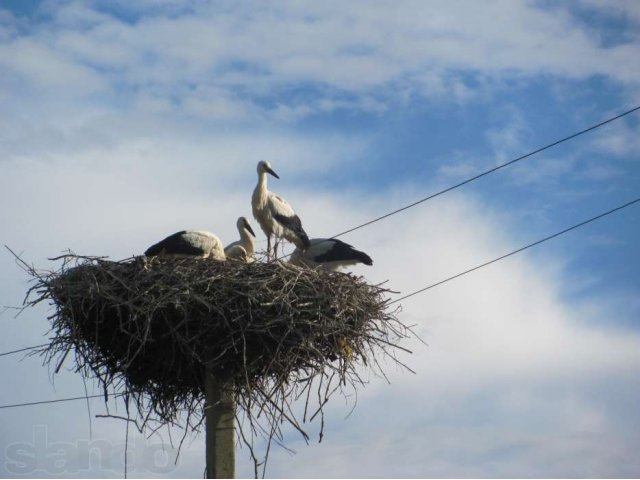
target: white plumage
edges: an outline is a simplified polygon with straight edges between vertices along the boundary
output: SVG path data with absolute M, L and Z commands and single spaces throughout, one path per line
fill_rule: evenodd
M 235 241 L 230 244 L 224 249 L 225 255 L 229 258 L 241 259 L 248 262 L 253 261 L 254 249 L 254 240 L 255 234 L 246 217 L 239 217 L 236 224 L 240 237 L 240 241 Z
M 330 239 L 316 238 L 310 240 L 310 246 L 304 250 L 296 248 L 290 258 L 289 262 L 298 266 L 321 267 L 333 271 L 339 270 L 340 268 L 361 263 L 368 265 L 372 265 L 372 259 L 365 253 L 355 249 L 350 245 L 337 239 Z
M 228 246 L 225 250 L 225 255 L 228 260 L 236 260 L 242 262 L 249 263 L 253 261 L 253 258 L 250 256 L 242 245 L 236 244 L 238 245 Z
M 271 246 L 271 236 L 275 236 L 274 249 L 274 256 L 276 255 L 279 239 L 284 238 L 295 244 L 298 248 L 303 249 L 309 246 L 309 239 L 302 226 L 300 219 L 287 201 L 267 189 L 267 173 L 280 178 L 272 169 L 269 161 L 260 161 L 257 167 L 258 177 L 258 183 L 252 195 L 252 208 L 254 216 L 267 237 L 267 250 L 270 254 Z
M 168 255 L 177 256 L 195 256 L 203 258 L 210 258 L 215 260 L 224 261 L 226 258 L 221 240 L 214 234 L 206 231 L 190 230 L 185 230 L 173 234 L 148 248 L 145 252 L 146 256 Z

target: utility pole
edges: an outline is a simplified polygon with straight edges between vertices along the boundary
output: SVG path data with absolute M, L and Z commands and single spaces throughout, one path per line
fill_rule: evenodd
M 230 385 L 224 385 L 207 370 L 205 381 L 205 408 L 206 430 L 206 478 L 235 478 L 235 403 L 233 391 Z

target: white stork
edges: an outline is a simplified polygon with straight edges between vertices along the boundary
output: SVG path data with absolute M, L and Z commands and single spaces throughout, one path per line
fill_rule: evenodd
M 225 255 L 228 260 L 234 260 L 246 263 L 249 263 L 253 262 L 253 257 L 248 255 L 247 251 L 242 245 L 236 244 L 237 245 L 228 246 L 225 250 Z
M 308 266 L 314 268 L 320 266 L 325 269 L 332 271 L 338 271 L 340 268 L 361 263 L 371 266 L 373 262 L 371 258 L 365 253 L 355 249 L 350 245 L 337 239 L 330 239 L 316 238 L 310 240 L 310 246 L 304 250 L 296 248 L 290 258 L 289 262 L 299 266 Z
M 225 247 L 224 251 L 227 258 L 233 258 L 242 259 L 248 262 L 253 261 L 254 249 L 254 240 L 255 234 L 246 217 L 239 217 L 236 224 L 240 237 L 240 241 L 235 241 Z
M 287 201 L 267 189 L 267 173 L 279 178 L 277 174 L 273 171 L 268 161 L 260 161 L 257 166 L 258 182 L 252 196 L 252 208 L 254 216 L 267 237 L 267 251 L 270 255 L 271 245 L 271 236 L 275 236 L 274 247 L 274 258 L 277 254 L 277 247 L 280 239 L 284 238 L 292 242 L 300 249 L 306 249 L 309 245 L 309 239 L 302 226 L 300 219 Z
M 146 256 L 170 255 L 181 257 L 193 256 L 221 261 L 225 261 L 226 257 L 221 240 L 215 235 L 207 231 L 189 230 L 185 230 L 173 234 L 148 248 L 145 252 Z

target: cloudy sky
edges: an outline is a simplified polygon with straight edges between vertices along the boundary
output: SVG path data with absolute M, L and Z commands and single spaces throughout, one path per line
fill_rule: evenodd
M 633 1 L 454 1 L 250 2 L 159 0 L 0 0 L 0 240 L 39 268 L 55 267 L 48 259 L 66 250 L 118 259 L 143 252 L 150 244 L 184 227 L 212 230 L 227 243 L 236 239 L 235 218 L 249 214 L 258 160 L 269 159 L 282 180 L 271 179 L 270 187 L 291 201 L 311 237 L 329 237 L 640 104 L 640 3 Z M 388 370 L 390 383 L 375 377 L 360 393 L 352 415 L 353 399 L 336 398 L 327 413 L 324 441 L 316 444 L 318 425 L 307 426 L 313 440 L 308 446 L 291 430 L 285 437 L 295 456 L 281 449 L 272 453 L 267 476 L 335 477 L 640 476 L 640 276 L 640 207 L 634 206 L 543 245 L 402 302 L 401 320 L 415 327 L 428 346 L 412 340 L 404 344 L 415 353 L 402 357 L 417 373 Z M 407 294 L 640 196 L 640 114 L 635 114 L 471 184 L 343 237 L 372 257 L 375 265 L 354 270 L 373 282 L 388 280 L 390 288 Z M 0 476 L 56 476 L 121 477 L 124 422 L 89 417 L 83 401 L 0 410 Z M 0 357 L 0 405 L 84 395 L 83 380 L 68 367 L 55 378 L 38 358 Z M 129 473 L 134 476 L 202 476 L 204 447 L 202 437 L 191 438 L 174 467 L 168 433 L 148 439 L 132 432 Z M 43 306 L 16 317 L 11 309 L 0 316 L 0 352 L 45 342 L 49 309 Z M 7 251 L 0 253 L 0 305 L 19 306 L 28 287 L 26 276 Z M 238 450 L 238 475 L 254 473 L 246 450 Z M 106 412 L 100 400 L 91 401 L 92 415 Z M 103 461 L 89 456 L 86 449 L 103 451 Z

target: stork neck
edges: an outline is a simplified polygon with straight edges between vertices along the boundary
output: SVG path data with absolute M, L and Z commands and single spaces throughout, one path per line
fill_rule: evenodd
M 246 250 L 248 255 L 253 255 L 254 246 L 254 242 L 252 237 L 249 232 L 245 229 L 244 228 L 240 230 L 241 244 L 245 250 Z
M 265 172 L 260 172 L 259 177 L 258 184 L 258 188 L 262 194 L 263 193 L 266 192 L 267 188 L 267 173 Z
M 260 172 L 258 182 L 255 189 L 253 193 L 254 205 L 254 209 L 256 205 L 264 205 L 266 201 L 267 195 L 267 181 L 265 172 Z

